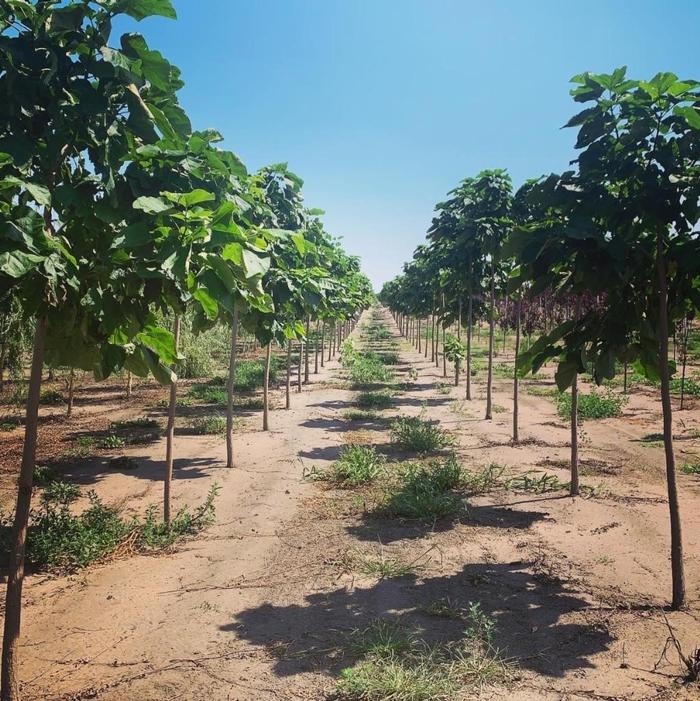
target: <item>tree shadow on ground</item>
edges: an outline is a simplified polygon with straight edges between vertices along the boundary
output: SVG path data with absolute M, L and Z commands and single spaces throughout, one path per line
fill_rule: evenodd
M 101 456 L 89 458 L 57 461 L 51 464 L 64 478 L 79 485 L 86 486 L 96 485 L 112 474 L 121 473 L 141 480 L 156 481 L 162 481 L 165 473 L 165 461 L 155 460 L 145 456 L 128 456 L 130 461 L 112 460 L 112 456 Z M 187 457 L 173 460 L 173 476 L 174 480 L 183 479 L 190 479 L 210 477 L 212 469 L 225 468 L 225 461 L 211 458 L 198 458 Z
M 451 518 L 444 518 L 432 520 L 404 519 L 388 518 L 385 510 L 382 505 L 364 512 L 359 523 L 346 527 L 346 532 L 362 541 L 373 542 L 381 541 L 386 544 L 399 541 L 420 539 L 431 533 L 438 533 L 450 530 L 460 523 L 475 526 L 509 529 L 515 528 L 525 530 L 537 522 L 547 519 L 547 512 L 511 509 L 507 506 L 489 505 L 475 505 L 465 504 L 464 512 Z
M 267 603 L 242 611 L 220 628 L 258 646 L 283 650 L 274 664 L 275 673 L 282 677 L 320 670 L 336 673 L 355 662 L 347 636 L 350 631 L 365 627 L 378 618 L 394 620 L 418 631 L 421 638 L 431 643 L 461 641 L 469 621 L 430 617 L 424 611 L 431 603 L 448 599 L 463 607 L 478 602 L 484 612 L 495 620 L 494 645 L 521 667 L 551 677 L 560 677 L 569 671 L 594 667 L 589 657 L 609 649 L 613 639 L 608 632 L 576 615 L 589 607 L 588 601 L 556 581 L 542 579 L 534 572 L 534 563 L 517 561 L 508 563 L 470 563 L 456 574 L 420 579 L 414 575 L 392 579 L 383 579 L 368 587 L 342 588 L 307 595 L 303 604 L 277 605 Z

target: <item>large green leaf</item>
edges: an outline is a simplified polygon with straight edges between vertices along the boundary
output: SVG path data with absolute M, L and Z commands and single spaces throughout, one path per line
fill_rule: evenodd
M 177 18 L 176 12 L 170 0 L 118 0 L 114 5 L 114 10 L 128 15 L 139 21 L 150 16 L 161 16 L 173 19 Z
M 178 356 L 176 352 L 173 334 L 166 329 L 152 325 L 148 325 L 137 335 L 136 339 L 142 344 L 155 353 L 162 362 L 168 365 L 174 365 L 178 360 Z

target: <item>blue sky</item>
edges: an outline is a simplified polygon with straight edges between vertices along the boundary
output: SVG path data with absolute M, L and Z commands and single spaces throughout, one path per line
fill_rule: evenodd
M 583 71 L 607 72 L 620 65 L 628 65 L 630 76 L 646 78 L 663 69 L 700 80 L 697 30 L 700 25 L 700 0 L 507 0 L 174 0 L 178 21 L 150 18 L 139 24 L 121 21 L 115 30 L 138 30 L 182 70 L 186 83 L 181 98 L 196 128 L 216 128 L 226 136 L 226 146 L 239 154 L 251 169 L 283 160 L 304 179 L 306 204 L 326 210 L 327 229 L 343 238 L 346 249 L 362 258 L 363 268 L 377 287 L 398 273 L 425 235 L 435 205 L 461 178 L 491 167 L 508 168 L 517 186 L 526 178 L 564 169 L 573 155 L 574 132 L 559 129 L 577 109 L 568 93 L 570 76 Z

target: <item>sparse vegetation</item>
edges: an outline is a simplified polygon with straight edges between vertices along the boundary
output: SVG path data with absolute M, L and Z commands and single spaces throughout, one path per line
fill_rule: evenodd
M 423 453 L 436 452 L 452 444 L 452 438 L 435 424 L 420 417 L 401 417 L 392 423 L 390 428 L 392 444 L 402 450 L 409 452 Z
M 598 419 L 616 417 L 621 415 L 622 409 L 626 402 L 626 398 L 619 396 L 608 390 L 604 394 L 592 388 L 591 393 L 578 393 L 578 421 L 589 419 Z M 557 393 L 555 400 L 559 416 L 565 420 L 569 420 L 571 413 L 571 393 Z

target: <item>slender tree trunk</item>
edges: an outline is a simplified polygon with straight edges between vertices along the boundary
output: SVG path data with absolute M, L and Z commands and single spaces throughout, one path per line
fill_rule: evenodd
M 298 362 L 297 383 L 297 393 L 302 393 L 302 372 L 304 349 L 304 342 L 300 339 L 299 352 Z
M 513 443 L 519 443 L 519 387 L 518 368 L 517 366 L 520 347 L 521 319 L 522 300 L 520 298 L 517 300 L 516 315 L 516 326 L 515 349 L 513 384 Z
M 268 418 L 269 410 L 269 380 L 271 356 L 271 342 L 268 342 L 266 349 L 264 375 L 263 398 L 263 431 L 269 431 L 269 426 Z
M 467 335 L 466 366 L 466 399 L 471 401 L 471 363 L 472 329 L 473 301 L 472 295 L 470 291 L 468 306 Z
M 459 302 L 458 311 L 457 334 L 457 339 L 461 341 L 462 321 L 462 307 L 463 305 L 462 298 L 460 295 Z
M 421 353 L 421 331 L 420 316 L 418 319 L 418 349 L 417 347 L 418 353 Z
M 577 373 L 573 379 L 571 390 L 571 413 L 570 417 L 571 443 L 571 452 L 570 471 L 571 475 L 570 486 L 570 496 L 577 496 L 579 493 L 579 470 L 578 447 L 578 411 L 578 400 Z
M 325 366 L 325 336 L 326 324 L 324 320 L 321 327 L 321 367 L 324 368 Z
M 670 394 L 670 387 L 668 353 L 669 324 L 668 319 L 668 302 L 667 275 L 664 257 L 662 233 L 657 234 L 657 258 L 656 262 L 659 291 L 659 365 L 661 384 L 661 394 L 663 417 L 663 426 L 671 536 L 672 602 L 672 609 L 677 610 L 685 606 L 685 582 L 682 537 L 682 529 L 677 487 L 672 428 L 672 410 Z
M 316 326 L 314 344 L 314 375 L 319 373 L 319 324 L 320 323 L 317 319 Z
M 226 438 L 227 462 L 227 468 L 233 468 L 233 441 L 234 419 L 233 415 L 235 375 L 238 334 L 238 308 L 234 304 L 234 309 L 232 319 L 227 388 Z
M 685 318 L 683 324 L 681 331 L 681 350 L 680 348 L 682 364 L 681 384 L 680 401 L 680 411 L 684 409 L 685 388 L 685 384 L 687 361 L 688 327 L 688 320 Z
M 443 370 L 443 377 L 447 378 L 447 361 L 445 353 L 445 336 L 446 332 L 444 322 L 443 320 L 442 329 L 442 348 Z
M 490 293 L 489 324 L 489 342 L 488 363 L 487 384 L 486 419 L 492 419 L 492 389 L 493 367 L 494 334 L 495 332 L 495 273 L 492 262 Z
M 309 381 L 309 356 L 310 334 L 310 316 L 307 315 L 306 322 L 306 338 L 304 358 L 304 382 L 306 385 Z
M 166 459 L 164 483 L 164 521 L 167 527 L 170 528 L 171 518 L 171 489 L 173 470 L 174 431 L 177 399 L 177 376 L 170 385 L 170 393 L 167 426 L 166 431 Z M 176 314 L 174 322 L 174 335 L 175 347 L 176 353 L 178 348 L 181 324 L 180 316 Z
M 130 399 L 132 395 L 133 385 L 133 377 L 131 371 L 127 371 L 127 375 L 126 398 Z
M 285 409 L 290 409 L 291 405 L 291 399 L 290 395 L 291 387 L 291 373 L 292 351 L 292 342 L 290 338 L 287 343 L 286 373 L 285 394 Z
M 9 561 L 6 593 L 0 693 L 1 701 L 19 701 L 19 641 L 21 626 L 22 588 L 23 588 L 26 542 L 34 474 L 38 431 L 38 417 L 46 338 L 47 322 L 46 317 L 37 320 L 34 337 L 33 354 L 29 383 L 25 419 L 25 433 L 21 466 L 18 481 L 18 488 L 15 515 L 11 536 L 11 551 Z
M 626 360 L 624 363 L 623 386 L 623 393 L 627 395 L 628 389 L 628 363 Z
M 67 410 L 66 414 L 67 418 L 70 418 L 72 414 L 74 401 L 74 396 L 75 374 L 74 368 L 71 367 L 69 377 Z

